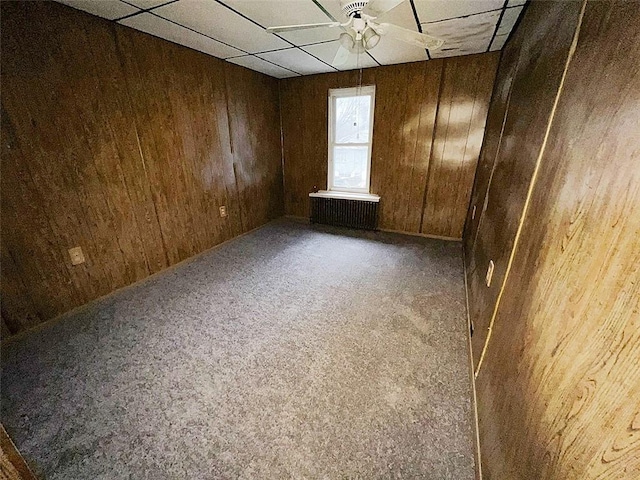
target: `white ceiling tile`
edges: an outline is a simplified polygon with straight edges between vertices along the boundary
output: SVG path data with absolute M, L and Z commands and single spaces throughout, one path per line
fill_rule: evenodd
M 91 0 L 57 0 L 58 2 L 94 15 L 111 20 L 119 18 L 138 12 L 140 10 L 133 6 L 118 0 L 103 0 L 99 1 Z
M 332 21 L 319 7 L 310 0 L 279 0 L 275 9 L 273 0 L 221 0 L 226 4 L 250 18 L 264 27 L 317 23 L 324 23 Z M 297 45 L 302 45 L 337 39 L 341 31 L 335 28 L 323 28 L 279 33 L 279 35 Z
M 418 32 L 417 25 L 413 11 L 409 2 L 405 1 L 390 11 L 382 15 L 376 19 L 376 22 L 381 23 L 383 22 L 392 23 L 399 26 L 410 29 Z
M 125 0 L 126 2 L 134 5 L 143 9 L 150 9 L 169 2 L 172 0 Z
M 485 12 L 502 8 L 504 4 L 504 0 L 414 0 L 420 23 L 426 23 L 433 22 Z
M 502 35 L 509 34 L 513 28 L 524 7 L 520 6 L 522 7 L 508 8 L 506 9 L 503 16 L 498 29 L 497 35 Z
M 303 75 L 335 71 L 332 67 L 315 58 L 308 53 L 296 48 L 258 54 L 259 57 L 277 64 L 281 66 L 295 71 Z
M 255 56 L 249 55 L 228 59 L 227 61 L 253 70 L 258 71 L 277 78 L 287 78 L 295 76 L 298 76 L 298 74 L 270 63 Z
M 370 51 L 370 54 L 381 64 L 385 65 L 416 61 L 427 60 L 427 55 L 425 49 L 414 46 L 394 39 L 388 36 L 382 36 L 377 46 Z M 391 23 L 417 32 L 418 28 L 415 19 L 410 3 L 406 1 L 390 11 L 379 17 L 377 21 L 382 22 Z
M 335 19 L 343 23 L 347 21 L 347 18 L 342 11 L 340 1 L 334 0 L 308 0 L 316 2 Z
M 469 17 L 455 19 L 423 25 L 423 30 L 427 33 L 436 37 L 443 39 L 445 42 L 442 48 L 431 52 L 432 57 L 436 58 L 457 55 L 465 55 L 475 53 L 480 53 L 487 50 L 491 41 L 498 20 L 500 15 L 500 11 L 496 11 L 483 14 L 474 15 Z
M 340 45 L 338 41 L 330 42 L 301 47 L 306 51 L 327 63 L 332 64 L 335 56 Z M 335 67 L 341 70 L 350 70 L 360 68 L 365 68 L 374 67 L 378 65 L 370 56 L 365 53 L 359 56 L 355 54 L 351 54 L 345 64 Z
M 62 3 L 108 19 L 116 19 L 132 15 L 119 23 L 173 42 L 279 78 L 335 71 L 330 65 L 338 48 L 339 29 L 322 28 L 270 34 L 262 27 L 327 22 L 333 19 L 343 22 L 347 20 L 341 9 L 340 0 L 72 0 L 56 0 Z M 488 50 L 501 50 L 528 0 L 509 0 L 495 38 L 491 41 L 505 0 L 413 0 L 423 32 L 446 40 L 442 49 L 430 52 L 433 58 L 479 53 Z M 339 70 L 418 61 L 427 59 L 426 50 L 384 36 L 377 46 L 366 55 L 358 57 L 354 55 Z M 379 18 L 378 22 L 386 22 L 417 31 L 416 18 L 408 0 Z M 152 13 L 139 13 L 139 9 L 154 9 Z M 291 43 L 304 48 L 291 48 Z
M 183 27 L 170 22 L 164 19 L 149 13 L 143 13 L 123 20 L 118 22 L 119 23 L 173 42 L 178 44 L 183 45 L 219 58 L 224 58 L 242 55 L 242 51 L 226 45 Z
M 497 35 L 494 39 L 491 45 L 490 50 L 491 51 L 501 50 L 504 46 L 509 37 L 508 33 L 504 35 Z
M 269 33 L 265 30 L 213 0 L 181 0 L 153 10 L 156 14 L 190 28 L 247 52 L 252 53 L 282 48 L 286 48 L 289 44 L 283 40 Z
M 369 52 L 380 64 L 385 65 L 426 60 L 428 59 L 425 49 L 411 45 L 389 37 L 383 37 L 375 48 L 371 49 Z

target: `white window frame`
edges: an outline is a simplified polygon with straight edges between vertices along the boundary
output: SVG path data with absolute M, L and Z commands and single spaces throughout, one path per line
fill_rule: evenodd
M 349 88 L 329 89 L 328 142 L 328 190 L 337 192 L 370 193 L 371 173 L 371 161 L 373 137 L 373 132 L 375 101 L 375 85 L 364 86 Z M 335 143 L 335 107 L 336 99 L 340 97 L 362 96 L 370 94 L 369 142 L 365 143 Z M 353 188 L 337 187 L 333 185 L 334 175 L 334 169 L 333 152 L 335 146 L 368 146 L 366 174 L 367 184 L 366 188 Z

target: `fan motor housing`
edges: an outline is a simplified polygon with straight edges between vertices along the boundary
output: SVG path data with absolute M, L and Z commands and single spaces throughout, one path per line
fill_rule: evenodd
M 362 11 L 366 6 L 368 4 L 368 0 L 358 0 L 356 1 L 351 1 L 347 2 L 342 5 L 342 11 L 347 17 L 351 17 Z

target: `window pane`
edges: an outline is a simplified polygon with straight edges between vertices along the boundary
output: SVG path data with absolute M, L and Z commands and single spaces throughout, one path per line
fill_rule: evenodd
M 336 97 L 335 126 L 335 139 L 334 143 L 365 143 L 369 142 L 369 133 L 370 111 L 371 95 L 360 95 L 362 96 L 342 97 Z
M 345 146 L 335 146 L 333 154 L 333 186 L 340 188 L 368 188 L 367 181 L 367 168 L 368 146 L 351 147 Z

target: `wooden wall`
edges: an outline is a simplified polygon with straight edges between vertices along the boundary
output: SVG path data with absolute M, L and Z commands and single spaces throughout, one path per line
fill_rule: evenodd
M 457 238 L 461 237 L 481 144 L 499 53 L 491 53 L 462 57 L 365 69 L 362 76 L 362 85 L 376 85 L 371 182 L 371 192 L 381 196 L 380 227 L 384 229 Z M 280 91 L 284 145 L 285 214 L 308 217 L 309 212 L 308 194 L 314 190 L 327 188 L 327 155 L 328 89 L 357 86 L 360 80 L 358 71 L 351 71 L 294 78 L 281 81 Z
M 2 2 L 2 176 L 1 283 L 3 324 L 13 334 L 165 268 L 282 215 L 282 173 L 277 80 L 52 2 Z M 67 250 L 80 245 L 88 261 L 72 267 Z M 217 207 L 226 205 L 230 216 L 220 219 Z
M 481 257 L 476 250 L 481 241 L 490 256 L 498 252 L 504 260 L 512 256 L 486 346 L 474 341 L 474 350 L 487 347 L 476 378 L 483 479 L 527 479 L 572 480 L 640 478 L 640 214 L 640 45 L 639 2 L 533 2 L 503 56 L 496 85 L 506 85 L 504 78 L 513 74 L 513 51 L 521 50 L 510 96 L 502 139 L 489 138 L 499 134 L 498 128 L 488 130 L 485 150 L 501 142 L 496 165 L 509 155 L 516 177 L 495 174 L 484 190 L 488 192 L 488 210 L 503 211 L 502 222 L 496 214 L 489 223 L 496 232 L 491 242 L 482 240 L 485 218 L 481 219 L 474 245 L 474 223 L 468 222 L 465 241 L 471 265 Z M 502 149 L 528 134 L 538 152 L 534 175 L 529 164 L 534 156 L 522 147 L 503 154 Z M 496 306 L 493 290 L 470 281 L 470 300 Z M 547 117 L 546 127 L 541 122 L 513 130 L 513 137 L 505 137 L 512 116 L 533 120 Z M 525 183 L 528 195 L 503 194 L 517 183 Z M 545 100 L 550 83 L 554 84 L 557 107 Z M 521 102 L 516 99 L 523 89 L 535 101 Z M 493 308 L 475 308 L 475 312 L 493 313 Z M 539 59 L 531 61 L 531 53 L 539 48 Z M 491 318 L 482 318 L 482 325 L 491 325 Z
M 534 4 L 527 9 L 526 16 L 504 50 L 496 83 L 495 101 L 491 105 L 485 143 L 469 210 L 465 244 L 467 252 L 470 316 L 475 329 L 472 339 L 474 361 L 477 366 L 487 335 L 497 298 L 502 287 L 515 237 L 520 222 L 532 177 L 540 155 L 551 113 L 578 21 L 581 6 L 579 2 L 548 2 L 548 5 Z M 486 287 L 485 278 L 490 259 L 494 261 L 495 267 L 490 287 Z M 476 219 L 470 219 L 475 205 Z
M 5 431 L 4 426 L 0 424 L 0 480 L 35 480 L 36 478 L 23 458 Z

